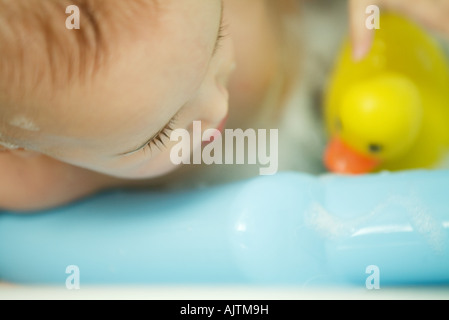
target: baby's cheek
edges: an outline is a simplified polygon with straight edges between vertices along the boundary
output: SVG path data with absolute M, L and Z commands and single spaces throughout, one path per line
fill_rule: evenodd
M 130 177 L 137 179 L 145 179 L 156 178 L 167 174 L 175 170 L 180 166 L 174 164 L 171 160 L 170 153 L 171 153 L 168 148 L 154 157 L 141 163 L 130 173 L 129 171 Z
M 2 152 L 0 155 L 0 208 L 3 208 L 22 211 L 37 210 L 43 209 L 64 204 L 88 195 L 108 186 L 108 183 L 113 181 L 113 179 L 88 170 L 73 166 L 45 156 L 36 154 L 33 156 L 25 156 L 21 154 L 9 152 Z
M 90 170 L 98 171 L 111 176 L 124 179 L 151 179 L 168 173 L 176 169 L 176 165 L 174 165 L 170 158 L 170 150 L 165 147 L 159 149 L 153 146 L 151 151 L 148 147 L 143 150 L 141 150 L 129 155 L 124 156 L 120 156 L 110 161 L 106 161 L 91 167 Z
M 243 2 L 235 0 L 231 0 L 229 4 L 228 16 L 229 22 L 229 33 L 232 37 L 236 52 L 236 62 L 237 68 L 231 78 L 229 87 L 230 93 L 230 108 L 237 110 L 231 113 L 230 125 L 235 126 L 240 126 L 240 119 L 250 119 L 264 99 L 268 90 L 276 77 L 279 70 L 280 51 L 278 42 L 274 35 L 275 26 L 265 6 L 264 2 L 256 1 Z M 248 45 L 248 39 L 251 39 L 251 45 Z M 237 115 L 233 120 L 232 116 L 233 114 Z

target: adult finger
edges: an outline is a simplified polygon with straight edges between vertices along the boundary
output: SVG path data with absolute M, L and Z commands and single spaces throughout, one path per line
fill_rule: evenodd
M 367 9 L 372 5 L 376 5 L 377 1 L 369 0 L 349 0 L 349 24 L 353 58 L 356 62 L 360 60 L 370 51 L 374 35 L 374 30 L 367 28 L 366 22 L 368 17 L 367 13 Z

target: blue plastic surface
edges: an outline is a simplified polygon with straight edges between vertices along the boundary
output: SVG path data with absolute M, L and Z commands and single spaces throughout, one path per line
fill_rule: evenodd
M 64 284 L 67 278 L 66 267 L 73 264 L 79 267 L 81 284 L 200 284 L 311 285 L 345 284 L 365 286 L 368 265 L 378 267 L 381 285 L 428 284 L 449 284 L 449 171 L 414 171 L 397 173 L 385 173 L 354 177 L 332 176 L 315 177 L 297 173 L 282 173 L 232 184 L 186 192 L 159 193 L 144 191 L 118 191 L 100 195 L 72 205 L 36 215 L 0 214 L 0 279 L 18 283 L 39 283 Z

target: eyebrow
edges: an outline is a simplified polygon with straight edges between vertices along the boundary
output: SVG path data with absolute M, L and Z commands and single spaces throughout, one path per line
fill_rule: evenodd
M 166 128 L 170 125 L 169 124 L 173 122 L 179 112 L 178 112 L 159 130 L 149 139 L 144 143 L 135 149 L 131 151 L 120 153 L 119 156 L 123 156 L 130 155 L 139 151 L 144 148 L 160 135 L 164 130 Z M 213 52 L 211 57 L 212 59 L 215 55 L 219 47 L 220 43 L 220 41 L 223 37 L 222 30 L 223 32 L 224 14 L 224 7 L 223 0 L 221 1 L 221 5 L 220 22 L 215 42 Z

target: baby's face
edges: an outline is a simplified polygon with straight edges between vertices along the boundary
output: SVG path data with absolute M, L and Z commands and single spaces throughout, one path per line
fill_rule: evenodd
M 134 37 L 126 39 L 111 54 L 110 63 L 86 84 L 75 84 L 61 92 L 53 94 L 43 94 L 32 101 L 33 109 L 27 108 L 8 115 L 9 131 L 24 140 L 29 148 L 66 162 L 110 175 L 127 178 L 149 178 L 167 173 L 175 168 L 170 159 L 170 147 L 176 144 L 166 137 L 167 130 L 180 128 L 191 130 L 193 121 L 202 120 L 202 130 L 219 127 L 228 114 L 228 101 L 227 82 L 234 65 L 232 42 L 228 37 L 221 39 L 222 5 L 221 0 L 165 0 L 159 2 L 157 23 L 149 23 L 142 19 L 128 22 L 139 28 Z

